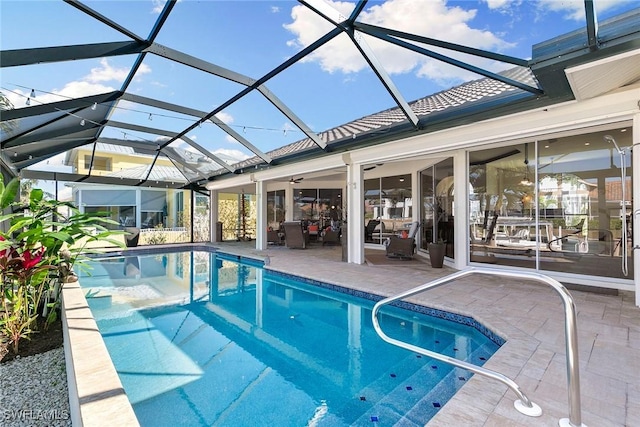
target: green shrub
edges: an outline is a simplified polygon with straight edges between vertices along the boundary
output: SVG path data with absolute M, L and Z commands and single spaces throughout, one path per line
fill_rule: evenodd
M 0 293 L 0 338 L 10 343 L 16 353 L 21 339 L 28 339 L 37 327 L 39 317 L 43 317 L 48 323 L 55 320 L 58 311 L 61 286 L 67 281 L 76 279 L 73 270 L 74 266 L 80 267 L 87 260 L 85 246 L 89 242 L 101 240 L 122 247 L 122 242 L 110 238 L 115 234 L 122 234 L 124 231 L 110 230 L 104 226 L 118 224 L 107 217 L 107 213 L 81 213 L 72 203 L 45 199 L 43 190 L 35 188 L 30 189 L 26 203 L 16 202 L 21 183 L 16 177 L 6 185 L 0 178 L 0 210 L 7 213 L 0 216 Z

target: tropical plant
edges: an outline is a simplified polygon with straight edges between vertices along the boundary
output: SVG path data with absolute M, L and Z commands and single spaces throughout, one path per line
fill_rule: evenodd
M 154 231 L 147 236 L 146 240 L 146 244 L 153 245 L 163 244 L 167 242 L 167 237 L 165 233 L 161 230 L 164 228 L 162 224 L 159 224 L 155 226 L 156 231 Z
M 72 203 L 46 199 L 41 189 L 31 188 L 27 204 L 16 201 L 20 190 L 20 179 L 14 179 L 5 186 L 0 178 L 0 210 L 7 213 L 0 216 L 0 296 L 0 338 L 9 342 L 17 353 L 20 340 L 24 338 L 29 339 L 40 323 L 48 324 L 56 319 L 59 306 L 60 285 L 75 279 L 74 266 L 81 267 L 88 259 L 86 245 L 93 241 L 104 241 L 122 247 L 123 243 L 110 237 L 116 234 L 123 234 L 125 231 L 109 230 L 104 226 L 117 223 L 108 218 L 106 213 L 81 213 Z

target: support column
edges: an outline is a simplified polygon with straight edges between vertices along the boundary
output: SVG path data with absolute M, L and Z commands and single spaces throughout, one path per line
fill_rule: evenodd
M 362 264 L 365 262 L 364 251 L 364 203 L 363 180 L 363 171 L 361 165 L 347 164 L 347 182 L 346 191 L 347 217 L 347 234 L 348 232 L 347 243 L 348 247 L 347 258 L 349 263 Z
M 466 150 L 459 150 L 453 154 L 454 168 L 454 189 L 455 193 L 454 204 L 454 222 L 454 253 L 455 257 L 453 266 L 457 269 L 462 269 L 466 267 L 469 262 L 468 256 L 469 252 L 469 215 L 467 201 L 469 197 L 469 182 L 467 176 L 468 172 Z
M 194 243 L 195 239 L 194 232 L 195 226 L 194 221 L 195 223 L 195 218 L 196 200 L 195 191 L 191 190 L 189 190 L 190 194 L 190 209 L 189 213 L 190 219 L 190 231 L 189 229 L 190 237 L 190 243 Z
M 267 202 L 266 185 L 264 181 L 257 181 L 255 190 L 256 194 L 257 213 L 256 226 L 256 249 L 263 250 L 267 248 Z
M 222 235 L 218 236 L 218 232 L 217 223 L 219 219 L 218 206 L 219 196 L 219 192 L 216 190 L 211 190 L 209 196 L 210 227 L 210 241 L 213 242 L 222 241 Z
M 141 215 L 142 203 L 141 192 L 140 188 L 135 190 L 136 198 L 136 205 L 135 222 L 136 220 L 135 227 L 136 227 L 140 228 L 142 224 L 142 213 Z
M 636 306 L 640 307 L 640 250 L 635 249 L 640 243 L 640 174 L 633 172 L 639 170 L 638 166 L 640 163 L 640 149 L 632 149 L 632 171 L 631 176 L 633 191 L 633 200 L 636 202 L 631 204 L 633 208 L 632 217 L 632 241 L 631 250 L 633 255 L 632 260 L 634 268 L 635 300 Z M 633 118 L 632 139 L 632 144 L 634 148 L 640 147 L 640 113 L 636 113 Z

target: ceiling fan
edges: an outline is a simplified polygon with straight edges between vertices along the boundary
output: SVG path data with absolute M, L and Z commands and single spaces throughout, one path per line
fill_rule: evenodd
M 292 177 L 289 182 L 291 184 L 295 184 L 300 183 L 304 178 L 302 177 L 293 179 L 295 178 Z
M 383 163 L 380 163 L 366 167 L 363 168 L 364 171 L 369 171 L 374 169 L 379 166 L 383 166 Z

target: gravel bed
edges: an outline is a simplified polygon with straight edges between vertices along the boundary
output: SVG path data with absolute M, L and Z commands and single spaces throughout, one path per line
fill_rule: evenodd
M 71 426 L 64 352 L 64 348 L 58 348 L 47 352 L 23 358 L 19 358 L 0 365 L 1 390 L 0 395 L 0 425 L 13 427 L 30 426 Z

